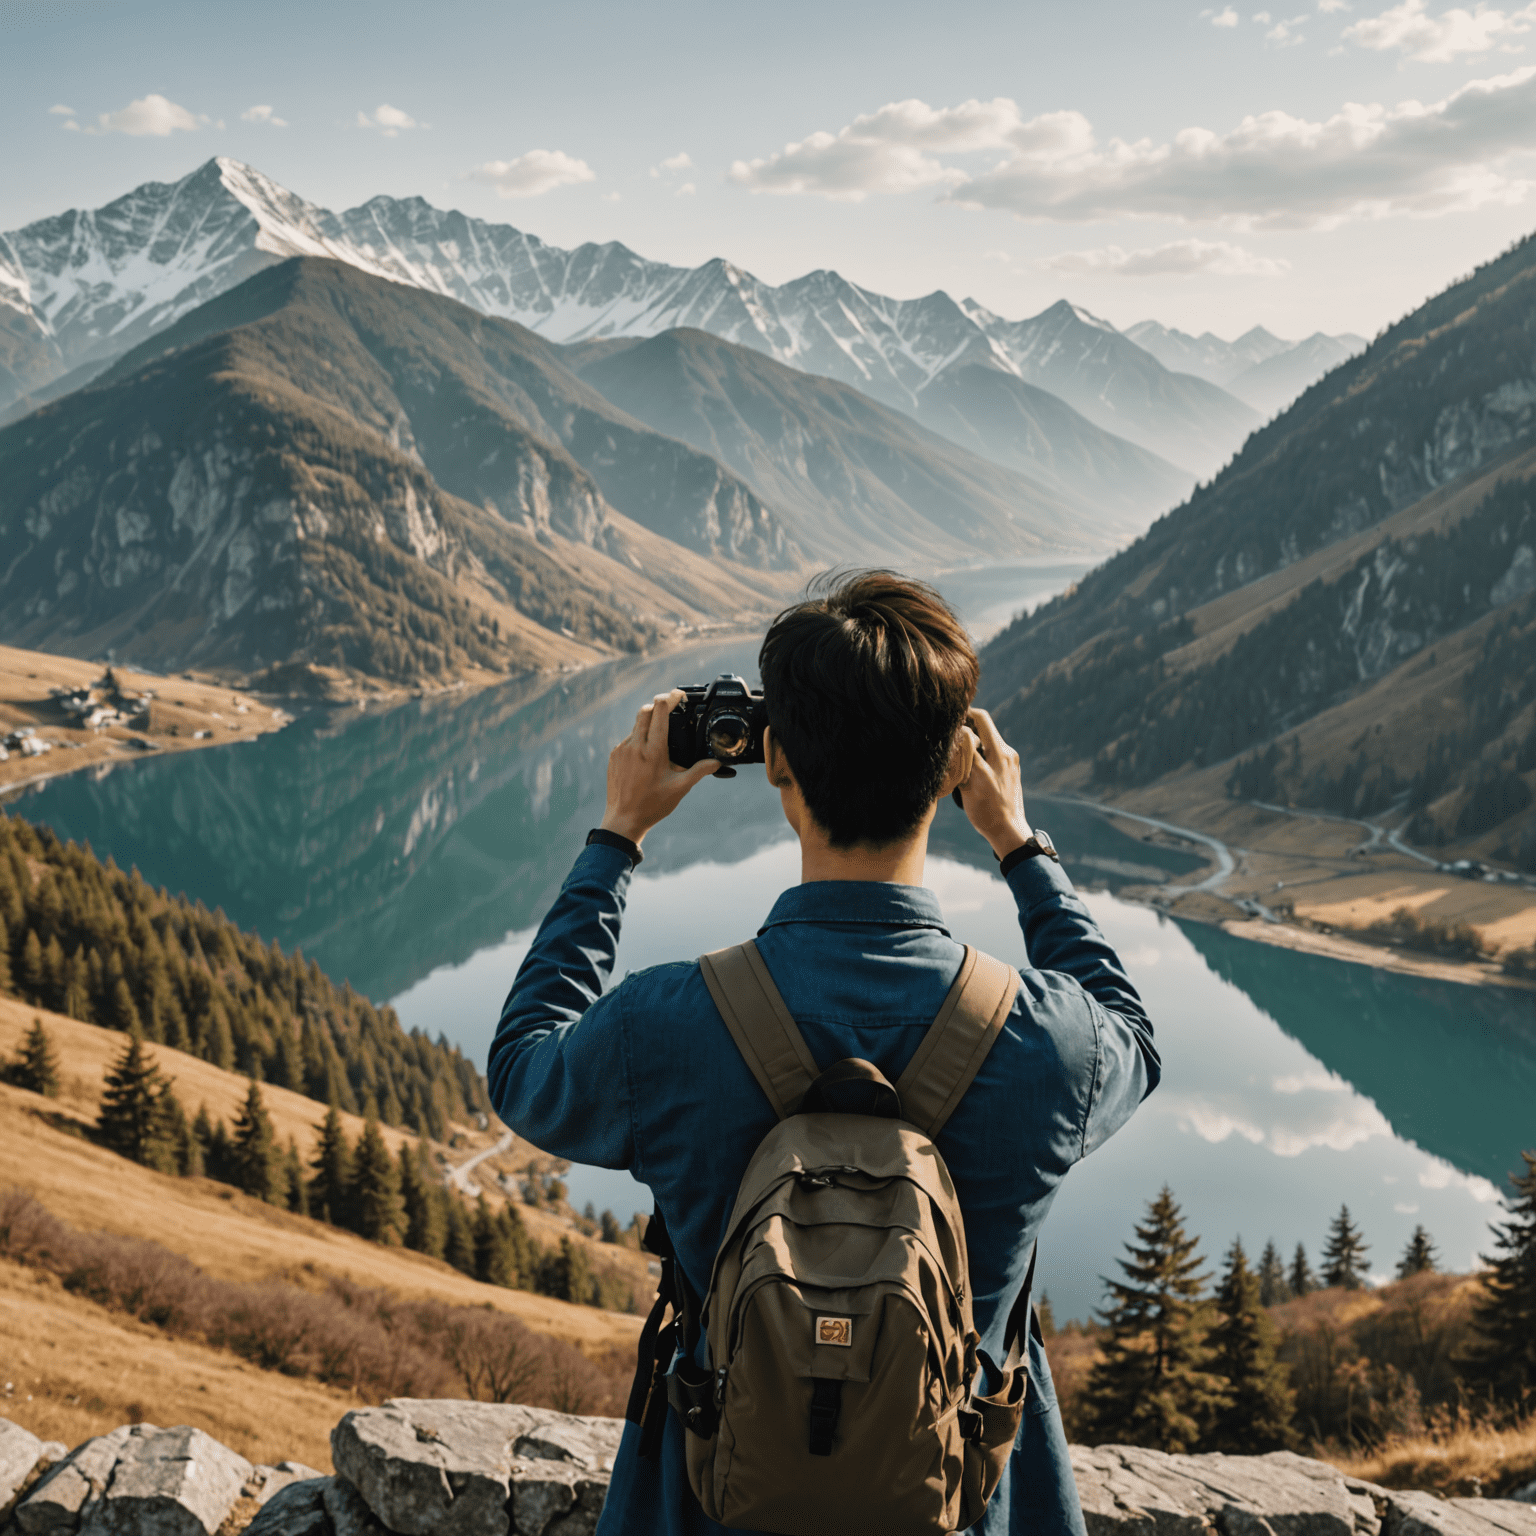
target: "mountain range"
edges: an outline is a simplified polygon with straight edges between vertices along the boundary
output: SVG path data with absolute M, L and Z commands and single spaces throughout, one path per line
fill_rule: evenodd
M 1008 727 L 1049 718 L 1050 732 L 1027 732 L 1034 775 L 1045 781 L 1127 789 L 1204 774 L 1216 792 L 1358 815 L 1402 804 L 1413 840 L 1536 867 L 1536 482 L 1536 237 L 1530 237 L 1423 306 L 1330 373 L 1256 434 L 1221 475 L 1070 591 L 1002 631 L 984 653 L 984 695 Z
M 557 347 L 522 326 L 332 259 L 309 257 L 272 264 L 157 330 L 86 385 L 0 430 L 0 532 L 14 553 L 0 582 L 0 631 L 15 644 L 88 655 L 117 650 L 150 667 L 214 666 L 246 670 L 301 664 L 396 681 L 534 668 L 651 646 L 674 630 L 760 619 L 802 583 L 809 561 L 860 559 L 937 566 L 975 559 L 1112 549 L 1118 535 L 1075 500 L 971 453 L 850 389 L 693 330 L 639 342 Z
M 559 250 L 524 232 L 435 208 L 421 199 L 378 198 L 339 214 L 306 202 L 251 167 L 221 157 L 176 182 L 146 184 L 98 210 L 73 210 L 0 236 L 0 407 L 14 414 L 84 383 L 107 362 L 268 264 L 293 256 L 331 257 L 380 277 L 451 297 L 485 314 L 518 321 L 555 343 L 696 329 L 759 351 L 789 366 L 851 385 L 974 451 L 1090 500 L 1105 489 L 1100 477 L 1079 481 L 1075 466 L 1099 448 L 1138 470 L 1114 495 L 1134 501 L 1144 522 L 1225 461 L 1260 419 L 1254 409 L 1207 378 L 1168 369 L 1148 350 L 1080 308 L 1062 301 L 1029 320 L 1008 321 L 970 300 L 960 304 L 941 291 L 913 300 L 892 300 L 823 270 L 775 287 L 721 258 L 691 269 L 650 262 L 616 242 Z M 1144 449 L 1143 457 L 1103 441 L 1106 432 Z
M 1255 327 L 1229 343 L 1207 331 L 1197 338 L 1149 320 L 1128 327 L 1125 335 L 1173 371 L 1195 375 L 1234 394 L 1267 419 L 1284 409 L 1311 384 L 1342 362 L 1366 349 L 1364 339 L 1351 334 L 1331 336 L 1318 332 L 1297 343 L 1280 340 L 1262 327 Z

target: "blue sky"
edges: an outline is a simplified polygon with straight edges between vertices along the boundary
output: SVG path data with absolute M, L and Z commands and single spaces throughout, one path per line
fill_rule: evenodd
M 97 206 L 146 179 L 174 180 L 214 153 L 245 159 L 313 202 L 345 208 L 376 194 L 413 195 L 527 229 L 559 245 L 618 238 L 649 257 L 690 265 L 721 254 L 774 283 L 826 266 L 874 290 L 910 298 L 940 287 L 1019 317 L 1067 296 L 1123 326 L 1143 318 L 1231 336 L 1257 322 L 1293 338 L 1317 329 L 1372 332 L 1536 225 L 1536 3 L 1451 7 L 1434 0 L 1312 0 L 1292 6 L 1074 0 L 1073 5 L 949 3 L 612 4 L 595 0 L 540 5 L 219 3 L 215 0 L 0 0 L 0 230 L 75 206 Z

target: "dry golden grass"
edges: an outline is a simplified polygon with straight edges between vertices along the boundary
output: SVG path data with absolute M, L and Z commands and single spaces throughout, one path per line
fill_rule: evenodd
M 254 1461 L 300 1460 L 322 1471 L 330 1471 L 329 1431 L 357 1400 L 346 1393 L 309 1381 L 262 1371 L 228 1353 L 183 1340 L 169 1340 L 156 1329 L 65 1291 L 56 1277 L 0 1259 L 0 1414 L 44 1437 L 72 1446 L 122 1424 L 146 1420 L 162 1425 L 193 1424 Z
M 1536 1479 L 1536 1414 L 1514 1427 L 1501 1429 L 1464 1422 L 1444 1431 L 1394 1440 L 1374 1451 L 1351 1457 L 1334 1454 L 1328 1459 L 1345 1471 L 1386 1487 L 1431 1489 L 1452 1496 L 1464 1496 L 1478 1491 L 1490 1497 L 1505 1494 Z

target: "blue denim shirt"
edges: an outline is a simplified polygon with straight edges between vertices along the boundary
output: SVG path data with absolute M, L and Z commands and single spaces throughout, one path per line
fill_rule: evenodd
M 688 1281 L 703 1295 L 746 1164 L 776 1118 L 717 1012 L 695 960 L 652 967 L 608 990 L 630 878 L 629 858 L 616 849 L 593 845 L 582 851 L 519 970 L 489 1052 L 491 1100 L 506 1124 L 544 1152 L 592 1165 L 628 1169 L 654 1192 Z M 976 1325 L 992 1358 L 1000 1358 L 1007 1317 L 1024 1284 L 1032 1246 L 1066 1171 L 1121 1127 L 1160 1077 L 1150 1022 L 1134 986 L 1059 865 L 1037 857 L 1010 871 L 1028 961 L 1011 1018 L 936 1143 L 954 1179 L 965 1219 Z M 964 956 L 929 889 L 884 883 L 825 882 L 802 884 L 781 894 L 756 938 L 759 951 L 819 1065 L 852 1056 L 870 1060 L 895 1082 L 941 1006 Z M 1031 1338 L 1028 1410 L 1004 1479 L 976 1530 L 987 1536 L 1085 1532 L 1044 1348 Z M 627 1426 L 599 1529 L 601 1536 L 712 1536 L 723 1529 L 704 1517 L 686 1481 L 682 1425 L 669 1413 L 659 1461 L 639 1459 L 635 1426 Z

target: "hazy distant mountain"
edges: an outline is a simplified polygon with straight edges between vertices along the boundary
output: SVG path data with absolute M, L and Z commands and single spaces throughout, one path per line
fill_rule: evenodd
M 919 399 L 918 419 L 962 446 L 1090 503 L 1101 519 L 1132 534 L 1140 532 L 1155 514 L 1179 504 L 1194 486 L 1194 476 L 1152 452 L 1099 427 L 1057 395 L 986 363 L 959 363 L 943 370 L 925 389 Z
M 920 414 L 923 391 L 951 369 L 982 363 L 1060 395 L 1104 429 L 1125 436 L 1196 474 L 1209 473 L 1233 451 L 1255 419 L 1233 398 L 1177 380 L 1102 323 L 1059 305 L 1032 321 L 1008 322 L 941 292 L 901 301 L 862 290 L 833 272 L 818 271 L 776 288 L 719 258 L 691 270 L 649 262 L 616 242 L 562 251 L 520 231 L 433 208 L 421 199 L 378 198 L 340 215 L 309 204 L 252 168 L 221 157 L 174 184 L 148 183 L 98 211 L 72 211 L 0 237 L 0 312 L 36 321 L 0 358 L 0 407 L 19 398 L 23 408 L 56 391 L 61 373 L 78 382 L 108 359 L 264 266 L 293 255 L 330 256 L 380 276 L 453 297 L 489 315 L 511 318 L 559 342 L 697 328 L 768 354 L 787 365 L 847 382 L 886 404 Z M 967 424 L 958 440 L 973 450 L 985 444 Z M 1051 445 L 1054 459 L 1071 462 L 1075 449 Z M 1084 324 L 1063 326 L 1062 309 Z
M 993 342 L 1019 376 L 1060 396 L 1094 423 L 1201 476 L 1212 474 L 1230 457 L 1259 419 L 1251 409 L 1212 383 L 1169 370 L 1107 322 L 1063 300 L 1032 319 L 1012 323 L 967 300 L 966 312 Z
M 583 343 L 562 350 L 575 372 L 608 400 L 657 431 L 685 441 L 729 466 L 787 521 L 799 546 L 827 561 L 904 555 L 910 561 L 942 563 L 970 557 L 1110 546 L 1129 528 L 1145 525 L 1150 496 L 1117 526 L 1059 485 L 1054 489 L 972 454 L 844 384 L 800 372 L 750 349 L 687 328 L 653 338 Z M 1152 489 L 1176 490 L 1174 473 L 1161 465 Z
M 1221 767 L 1215 790 L 1360 814 L 1403 802 L 1413 840 L 1536 865 L 1536 371 L 1527 337 L 1536 326 L 1536 237 L 1441 294 L 1331 372 L 1250 441 L 1230 467 L 1121 554 L 997 637 L 984 654 L 983 695 L 1031 743 L 1032 771 L 1108 788 Z
M 1129 327 L 1124 334 L 1173 371 L 1192 374 L 1230 391 L 1267 418 L 1279 412 L 1330 369 L 1366 348 L 1365 339 L 1347 333 L 1332 337 L 1319 332 L 1301 342 L 1284 341 L 1258 326 L 1229 343 L 1207 331 L 1197 338 L 1148 320 Z
M 282 263 L 193 311 L 87 387 L 0 431 L 0 531 L 10 555 L 0 586 L 0 632 L 8 642 L 88 655 L 112 649 L 152 666 L 217 665 L 245 670 L 296 660 L 401 681 L 486 669 L 515 670 L 640 648 L 682 624 L 729 621 L 776 604 L 795 579 L 763 572 L 799 559 L 781 524 L 749 489 L 711 458 L 633 422 L 557 365 L 553 349 L 519 327 L 331 261 Z M 606 480 L 636 516 L 626 517 L 606 494 Z M 582 467 L 581 456 L 603 464 L 602 479 Z

